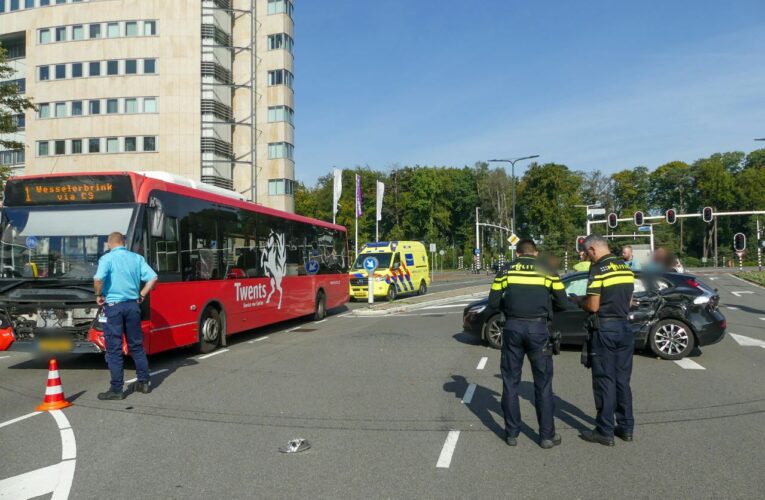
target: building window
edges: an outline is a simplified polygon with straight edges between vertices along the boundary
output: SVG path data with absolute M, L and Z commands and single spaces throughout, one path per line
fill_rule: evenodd
M 286 85 L 291 88 L 293 84 L 293 76 L 291 72 L 285 69 L 278 70 L 268 71 L 268 86 L 282 85 Z
M 144 59 L 144 69 L 143 73 L 146 74 L 155 74 L 156 72 L 156 60 L 154 59 Z
M 99 61 L 89 62 L 89 76 L 93 77 L 98 76 L 100 76 L 101 72 L 101 62 Z
M 157 34 L 156 27 L 156 21 L 145 21 L 143 25 L 144 32 L 144 36 L 153 36 Z
M 108 38 L 112 38 L 119 37 L 119 23 L 108 23 L 107 26 L 107 31 L 106 33 Z
M 291 0 L 268 0 L 268 14 L 288 14 L 291 18 L 293 14 L 293 6 Z
M 293 153 L 294 147 L 292 144 L 285 142 L 280 142 L 276 143 L 268 143 L 268 159 L 293 159 Z
M 30 9 L 35 7 L 35 0 L 25 0 L 25 7 L 26 9 Z
M 99 153 L 100 151 L 100 139 L 98 138 L 90 138 L 88 141 L 88 152 L 91 153 Z
M 49 80 L 49 66 L 39 66 L 38 78 L 40 81 L 44 81 Z
M 279 34 L 268 35 L 268 50 L 273 50 L 284 49 L 292 53 L 293 51 L 293 40 L 290 36 L 285 33 L 279 33 Z
M 71 154 L 81 154 L 82 152 L 82 140 L 80 139 L 75 139 L 71 141 Z
M 290 107 L 282 105 L 283 106 L 276 106 L 268 108 L 268 121 L 272 123 L 275 122 L 282 122 L 284 121 L 293 124 L 294 111 Z
M 127 152 L 134 152 L 138 149 L 136 149 L 137 141 L 136 137 L 125 137 L 124 140 L 124 151 Z
M 64 155 L 66 152 L 66 141 L 62 140 L 58 140 L 54 142 L 55 154 L 58 155 Z
M 136 74 L 137 72 L 137 60 L 133 59 L 128 59 L 126 60 L 125 61 L 125 74 Z
M 119 61 L 115 60 L 111 60 L 107 61 L 107 75 L 118 75 Z
M 92 39 L 96 39 L 101 37 L 101 25 L 99 24 L 90 24 L 89 27 L 89 37 Z
M 83 71 L 83 67 L 82 63 L 73 63 L 72 66 L 72 78 L 78 78 L 83 76 L 82 69 Z
M 129 99 L 125 99 L 125 113 L 137 113 L 137 99 L 133 98 L 127 98 Z
M 74 116 L 81 116 L 83 113 L 83 102 L 81 101 L 72 101 L 71 106 L 71 115 Z
M 90 100 L 89 103 L 89 114 L 92 115 L 96 115 L 100 114 L 100 100 Z
M 42 119 L 43 118 L 48 118 L 50 115 L 50 105 L 46 103 L 42 104 L 38 104 L 38 117 Z
M 38 140 L 37 145 L 38 156 L 47 156 L 49 153 L 49 143 L 46 141 L 39 141 Z
M 139 35 L 138 34 L 138 23 L 134 21 L 130 21 L 132 22 L 126 22 L 125 25 L 126 36 L 130 37 Z
M 150 152 L 152 152 L 156 151 L 156 137 L 152 136 L 147 136 L 143 137 L 143 151 Z
M 294 195 L 294 188 L 293 181 L 289 179 L 270 179 L 268 185 L 268 194 L 272 196 L 279 195 Z
M 62 42 L 66 41 L 66 27 L 56 27 L 55 30 L 55 41 L 58 42 Z
M 66 103 L 62 102 L 60 102 L 55 104 L 55 116 L 58 118 L 67 116 L 66 111 Z
M 50 30 L 48 29 L 42 29 L 38 31 L 39 35 L 39 39 L 38 37 L 39 44 L 45 44 L 50 43 Z
M 118 138 L 114 137 L 110 137 L 106 139 L 106 152 L 109 153 L 114 153 L 119 152 L 119 143 Z
M 40 0 L 40 5 L 41 7 L 50 5 L 50 0 Z
M 154 98 L 144 98 L 143 103 L 143 112 L 146 113 L 156 113 L 157 109 L 156 103 L 156 99 Z
M 76 25 L 72 27 L 72 40 L 83 40 L 84 38 L 84 29 L 83 25 Z
M 55 78 L 58 79 L 62 79 L 66 78 L 66 65 L 64 64 L 59 64 L 55 65 Z
M 119 112 L 118 107 L 118 103 L 119 103 L 118 99 L 107 99 L 106 104 L 106 113 L 109 114 L 115 114 Z

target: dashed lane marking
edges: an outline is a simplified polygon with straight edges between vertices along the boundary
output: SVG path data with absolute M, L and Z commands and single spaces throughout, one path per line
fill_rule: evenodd
M 457 304 L 440 305 L 430 306 L 419 309 L 422 310 L 443 309 L 454 308 L 463 308 L 470 304 L 460 303 L 455 303 Z
M 201 360 L 209 358 L 229 351 L 229 349 L 221 349 L 205 355 L 201 356 L 195 359 Z
M 470 383 L 463 397 L 461 402 L 464 404 L 470 404 L 474 395 L 476 388 L 476 384 L 474 383 Z
M 760 317 L 759 319 L 763 321 L 765 321 L 765 317 Z
M 326 317 L 325 319 L 319 320 L 321 321 L 317 321 L 313 324 L 318 324 L 323 323 L 327 321 Z
M 731 291 L 730 293 L 734 295 L 739 298 L 744 294 L 755 294 L 755 292 L 751 291 Z
M 0 359 L 4 359 L 9 358 L 12 356 L 0 356 Z
M 246 342 L 250 344 L 258 342 L 265 340 L 266 340 L 270 337 L 267 336 L 265 336 Z
M 483 370 L 485 367 L 487 363 L 488 359 L 488 357 L 482 357 L 479 362 L 476 369 L 479 370 Z
M 693 370 L 705 370 L 705 367 L 694 361 L 690 359 L 684 358 L 679 360 L 674 361 L 677 365 L 684 369 Z
M 161 369 L 150 373 L 149 375 L 152 376 L 169 371 L 169 369 Z M 126 381 L 125 380 L 125 384 L 130 384 L 137 381 L 137 378 L 133 378 Z
M 27 414 L 7 421 L 2 423 L 0 423 L 0 428 L 22 421 L 26 419 L 42 413 L 43 412 L 34 412 Z
M 449 468 L 460 433 L 458 430 L 453 430 L 448 433 L 437 462 L 436 467 L 439 468 Z
M 732 310 L 740 310 L 740 308 L 735 306 L 726 306 L 727 309 Z
M 729 332 L 730 337 L 732 338 L 741 346 L 751 347 L 752 346 L 757 347 L 761 347 L 765 348 L 765 341 Z

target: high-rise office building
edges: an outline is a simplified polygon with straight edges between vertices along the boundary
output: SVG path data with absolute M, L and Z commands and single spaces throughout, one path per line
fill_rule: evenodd
M 293 38 L 293 0 L 0 0 L 0 42 L 8 51 L 14 79 L 39 108 L 18 117 L 25 151 L 0 151 L 0 161 L 19 173 L 32 174 L 74 171 L 139 170 L 164 171 L 240 192 L 248 199 L 282 210 L 294 211 Z

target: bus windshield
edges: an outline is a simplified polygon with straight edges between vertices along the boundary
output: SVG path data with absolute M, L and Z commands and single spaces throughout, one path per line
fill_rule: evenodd
M 379 253 L 365 253 L 358 256 L 354 264 L 353 269 L 364 269 L 364 260 L 369 257 L 373 257 L 377 259 L 378 263 L 377 269 L 384 268 L 389 268 L 391 265 L 391 260 L 394 254 L 390 252 L 385 253 L 381 252 Z M 394 263 L 398 262 L 398 259 L 394 262 Z
M 39 207 L 25 208 L 5 207 L 2 213 L 2 232 L 0 242 L 0 260 L 3 278 L 65 278 L 79 280 L 90 280 L 95 275 L 98 260 L 108 249 L 106 243 L 108 235 L 115 230 L 127 234 L 134 206 L 105 206 L 96 207 Z

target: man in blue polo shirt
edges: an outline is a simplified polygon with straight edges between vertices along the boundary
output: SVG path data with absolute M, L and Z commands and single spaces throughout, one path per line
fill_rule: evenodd
M 104 329 L 106 348 L 106 360 L 111 373 L 111 385 L 109 390 L 98 394 L 99 400 L 124 400 L 123 388 L 124 382 L 122 343 L 123 333 L 126 339 L 129 352 L 136 366 L 137 378 L 135 390 L 144 394 L 151 391 L 147 358 L 143 346 L 143 337 L 140 305 L 157 282 L 157 275 L 141 255 L 128 251 L 125 247 L 124 236 L 118 232 L 109 234 L 108 241 L 109 252 L 100 258 L 97 271 L 94 277 L 94 287 L 98 305 L 103 307 L 103 312 L 107 319 Z M 141 290 L 141 282 L 145 284 Z

